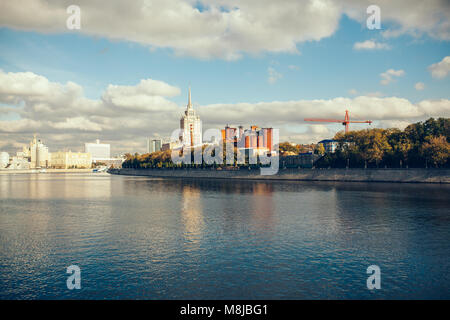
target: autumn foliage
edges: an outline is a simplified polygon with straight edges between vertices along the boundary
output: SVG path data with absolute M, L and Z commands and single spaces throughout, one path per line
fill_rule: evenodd
M 340 142 L 335 153 L 331 154 L 327 154 L 317 162 L 317 167 L 387 167 L 391 168 L 408 167 L 450 167 L 450 119 L 443 118 L 435 119 L 431 118 L 426 121 L 415 123 L 410 125 L 403 130 L 395 129 L 371 129 L 356 131 L 351 131 L 347 134 L 340 132 L 333 138 Z

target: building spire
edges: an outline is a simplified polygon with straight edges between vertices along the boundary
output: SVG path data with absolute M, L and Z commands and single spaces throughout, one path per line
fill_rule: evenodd
M 191 89 L 189 85 L 188 103 L 188 106 L 187 104 L 188 109 L 192 108 L 191 99 Z

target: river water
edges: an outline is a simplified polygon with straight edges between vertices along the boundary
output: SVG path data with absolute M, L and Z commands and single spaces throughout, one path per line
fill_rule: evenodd
M 0 299 L 244 299 L 363 299 L 450 298 L 450 186 L 414 184 L 297 182 L 279 182 L 167 180 L 144 177 L 111 176 L 107 174 L 4 174 L 0 175 Z M 68 290 L 66 267 L 77 264 L 81 270 L 81 290 Z M 381 289 L 368 290 L 366 268 L 376 264 L 381 270 Z

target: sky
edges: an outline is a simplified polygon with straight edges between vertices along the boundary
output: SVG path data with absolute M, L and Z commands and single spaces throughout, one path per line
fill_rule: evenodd
M 280 140 L 298 143 L 310 143 L 334 136 L 343 127 L 338 124 L 311 123 L 303 121 L 305 117 L 341 119 L 349 109 L 351 119 L 374 120 L 372 127 L 402 129 L 411 123 L 430 117 L 450 117 L 450 2 L 445 0 L 415 1 L 298 0 L 274 1 L 259 0 L 235 1 L 218 0 L 204 1 L 188 1 L 174 0 L 156 1 L 140 0 L 131 2 L 115 0 L 104 2 L 85 0 L 74 1 L 26 0 L 21 2 L 4 0 L 0 4 L 0 150 L 14 154 L 37 133 L 51 151 L 63 150 L 82 151 L 84 143 L 99 140 L 110 143 L 113 154 L 128 152 L 145 152 L 146 137 L 168 138 L 177 127 L 187 102 L 187 90 L 191 86 L 193 103 L 203 122 L 203 128 L 222 128 L 227 124 L 248 126 L 252 124 L 280 129 Z M 368 29 L 367 20 L 374 16 L 366 10 L 371 4 L 380 7 L 381 29 Z M 66 9 L 75 3 L 80 9 L 80 29 L 68 29 L 67 20 L 73 14 Z M 354 124 L 351 129 L 365 129 L 368 124 Z

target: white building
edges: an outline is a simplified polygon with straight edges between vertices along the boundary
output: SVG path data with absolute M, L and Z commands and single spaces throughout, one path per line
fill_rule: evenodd
M 193 108 L 191 101 L 191 91 L 189 87 L 188 104 L 184 115 L 180 120 L 180 125 L 181 133 L 179 138 L 182 146 L 190 146 L 190 147 L 202 145 L 202 123 L 199 117 Z
M 30 168 L 40 168 L 44 167 L 44 168 L 49 166 L 49 155 L 48 148 L 42 142 L 42 141 L 37 139 L 35 134 L 33 138 L 28 147 L 24 147 L 22 152 L 18 154 L 18 158 L 22 157 L 27 158 L 30 163 Z
M 96 143 L 85 143 L 84 153 L 90 153 L 92 158 L 93 163 L 94 162 L 99 161 L 106 160 L 110 159 L 110 144 L 101 144 L 99 138 L 98 140 L 97 138 Z
M 6 168 L 8 166 L 9 162 L 9 154 L 6 152 L 0 152 L 0 169 Z
M 7 168 L 10 169 L 24 170 L 32 168 L 31 167 L 30 164 L 32 163 L 28 161 L 28 158 L 25 158 L 21 156 L 13 156 L 11 159 L 10 166 Z

